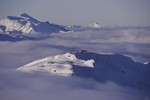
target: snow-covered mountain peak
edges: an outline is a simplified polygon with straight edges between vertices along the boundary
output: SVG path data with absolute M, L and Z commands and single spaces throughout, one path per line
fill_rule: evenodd
M 93 23 L 86 26 L 76 25 L 70 26 L 72 27 L 67 27 L 68 30 L 75 31 L 90 31 L 88 30 L 95 31 L 100 31 L 102 27 L 101 26 L 99 23 L 93 22 Z
M 43 33 L 49 33 L 47 34 L 53 33 L 57 33 L 61 31 L 68 31 L 60 25 L 55 24 L 51 24 L 47 22 L 41 22 L 36 19 L 25 13 L 24 13 L 22 14 L 18 17 L 14 16 L 7 16 L 7 17 L 0 20 L 0 26 L 6 27 L 6 30 L 5 28 L 4 33 L 8 32 L 11 33 L 17 32 L 22 33 L 30 33 L 34 32 Z
M 101 25 L 99 23 L 95 22 L 91 23 L 93 24 L 89 24 L 90 27 L 95 28 L 101 28 Z
M 21 17 L 31 22 L 32 23 L 36 23 L 36 24 L 41 22 L 36 19 L 25 13 L 24 13 L 20 15 Z
M 19 16 L 27 18 L 33 18 L 31 16 L 25 13 L 23 13 Z
M 149 76 L 149 65 L 136 62 L 135 62 L 130 58 L 122 55 L 116 54 L 99 54 L 91 52 L 87 52 L 86 50 L 81 50 L 81 51 L 73 53 L 69 53 L 61 54 L 54 56 L 47 57 L 39 60 L 34 61 L 28 64 L 21 67 L 17 68 L 18 71 L 32 73 L 44 72 L 56 75 L 63 76 L 74 76 L 87 78 L 91 78 L 97 81 L 102 82 L 109 81 L 113 81 L 121 85 L 131 86 L 135 88 L 144 89 L 145 89 L 148 87 L 144 84 L 149 84 L 150 82 L 149 80 L 148 82 Z
M 36 61 L 34 61 L 24 66 L 17 69 L 17 70 L 25 72 L 47 72 L 53 74 L 55 74 L 63 76 L 69 76 L 73 75 L 74 71 L 73 70 L 73 66 L 88 67 L 92 68 L 94 67 L 93 63 L 94 65 L 94 61 L 93 59 L 87 60 L 82 60 L 77 58 L 75 54 L 76 53 L 64 53 L 66 54 L 62 54 L 54 56 L 47 57 Z

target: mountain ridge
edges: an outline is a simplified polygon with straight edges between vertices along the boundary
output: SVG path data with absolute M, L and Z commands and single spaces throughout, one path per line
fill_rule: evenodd
M 61 26 L 56 24 L 52 24 L 48 22 L 43 22 L 39 21 L 36 19 L 25 13 L 21 14 L 19 17 L 13 16 L 7 16 L 7 17 L 0 20 L 1 29 L 2 30 L 3 30 L 5 34 L 7 32 L 9 33 L 13 33 L 14 31 L 17 32 L 15 31 L 22 33 L 30 33 L 37 32 L 50 34 L 55 32 L 56 33 L 60 32 L 61 31 L 67 31 L 66 29 Z M 1 27 L 5 27 L 6 29 L 3 28 L 3 29 Z
M 150 89 L 150 86 L 147 85 L 150 84 L 149 77 L 147 76 L 150 76 L 150 68 L 149 64 L 145 64 L 137 62 L 134 62 L 131 58 L 118 54 L 99 54 L 82 50 L 74 53 L 67 53 L 54 56 L 47 57 L 33 62 L 26 65 L 18 68 L 17 70 L 23 72 L 36 73 L 41 72 L 48 73 L 61 76 L 75 76 L 85 78 L 90 78 L 95 80 L 99 82 L 112 81 L 113 81 L 121 85 L 126 86 L 132 87 L 138 89 Z
M 13 33 L 17 31 L 17 32 L 22 33 L 31 33 L 35 32 L 46 33 L 50 34 L 51 33 L 55 33 L 70 31 L 79 31 L 92 30 L 96 30 L 101 29 L 101 25 L 96 22 L 92 22 L 94 23 L 87 25 L 89 26 L 81 26 L 77 25 L 69 26 L 71 27 L 61 25 L 55 24 L 48 22 L 49 21 L 43 22 L 39 21 L 31 16 L 25 13 L 21 13 L 23 14 L 19 14 L 21 15 L 17 17 L 18 16 L 8 16 L 4 18 L 3 17 L 0 21 L 0 33 L 4 33 L 8 32 L 9 33 Z

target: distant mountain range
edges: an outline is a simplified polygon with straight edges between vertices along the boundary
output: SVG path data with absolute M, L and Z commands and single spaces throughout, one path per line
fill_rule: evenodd
M 144 29 L 148 28 L 149 30 L 149 27 L 117 27 L 119 26 L 111 27 L 101 27 L 103 26 L 96 22 L 95 22 L 86 26 L 77 25 L 69 26 L 60 25 L 51 23 L 47 21 L 48 22 L 42 22 L 36 19 L 25 13 L 24 13 L 19 16 L 20 17 L 12 16 L 7 16 L 7 17 L 0 20 L 0 41 L 12 41 L 29 40 L 36 40 L 48 38 L 52 33 L 61 33 L 73 31 L 74 32 L 89 31 L 93 31 L 110 30 L 119 30 L 130 29 L 134 30 L 139 29 Z
M 11 33 L 15 32 L 24 33 L 35 33 L 33 32 L 45 33 L 49 34 L 54 32 L 57 33 L 61 31 L 67 31 L 67 30 L 63 28 L 63 26 L 55 24 L 54 24 L 47 22 L 41 22 L 27 14 L 23 13 L 25 14 L 21 14 L 20 17 L 8 16 L 7 17 L 0 20 L 0 28 L 2 32 L 7 33 L 5 32 Z
M 27 14 L 23 13 L 25 14 L 21 14 L 19 17 L 11 16 L 7 16 L 7 17 L 0 20 L 0 39 L 3 40 L 18 40 L 31 39 L 32 37 L 31 35 L 31 38 L 29 33 L 37 33 L 33 35 L 43 36 L 43 37 L 46 36 L 50 35 L 52 33 L 58 33 L 62 31 L 65 32 L 69 30 L 67 30 L 61 25 L 54 24 L 50 23 L 47 21 L 48 22 L 43 22 L 39 21 L 36 19 Z M 6 38 L 1 38 L 4 37 Z
M 81 26 L 77 26 L 75 25 L 70 27 L 56 24 L 51 23 L 47 21 L 48 22 L 43 22 L 39 21 L 36 19 L 25 13 L 21 14 L 19 17 L 13 16 L 7 16 L 7 17 L 0 20 L 0 38 L 5 37 L 5 39 L 2 40 L 5 40 L 6 38 L 7 37 L 11 37 L 11 38 L 20 39 L 18 40 L 23 39 L 29 39 L 26 37 L 29 37 L 29 33 L 38 33 L 38 36 L 40 33 L 40 36 L 48 36 L 52 33 L 56 33 L 72 31 L 81 31 L 93 29 L 97 29 L 101 28 L 99 24 L 97 23 L 90 24 L 89 26 L 85 27 Z M 9 39 L 11 39 L 9 38 L 7 38 Z
M 150 82 L 149 78 L 150 74 L 150 63 L 144 64 L 136 62 L 135 62 L 130 58 L 122 55 L 116 54 L 99 54 L 91 52 L 89 52 L 86 50 L 82 50 L 74 53 L 67 53 L 54 56 L 47 57 L 39 60 L 34 61 L 28 64 L 18 68 L 17 70 L 23 72 L 33 73 L 37 73 L 41 72 L 48 73 L 56 75 L 71 77 L 74 76 L 80 77 L 89 78 L 93 79 L 99 82 L 113 81 L 121 85 L 126 86 L 132 87 L 138 89 L 145 90 L 150 89 L 150 85 L 149 87 Z

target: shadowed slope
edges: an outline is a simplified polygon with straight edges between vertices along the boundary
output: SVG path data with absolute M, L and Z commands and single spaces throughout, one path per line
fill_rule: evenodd
M 150 67 L 147 63 L 146 65 L 141 63 L 135 62 L 130 58 L 122 55 L 116 54 L 100 54 L 84 51 L 85 52 L 68 53 L 60 55 L 53 56 L 42 59 L 35 61 L 17 69 L 18 70 L 25 72 L 32 72 L 30 73 L 37 72 L 47 72 L 53 74 L 64 76 L 75 76 L 87 78 L 90 78 L 100 82 L 112 81 L 124 86 L 128 86 L 133 87 L 137 89 L 150 89 L 150 83 L 149 79 L 150 73 L 149 67 Z

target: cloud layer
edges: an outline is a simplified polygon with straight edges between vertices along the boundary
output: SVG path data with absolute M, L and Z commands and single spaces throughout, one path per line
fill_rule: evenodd
M 84 32 L 74 32 L 57 34 L 53 34 L 50 38 L 43 40 L 36 41 L 32 41 L 28 40 L 29 41 L 11 42 L 0 42 L 0 59 L 1 67 L 19 67 L 25 64 L 38 59 L 45 57 L 62 53 L 71 52 L 73 52 L 82 49 L 87 49 L 87 50 L 99 53 L 115 53 L 120 54 L 127 55 L 133 58 L 134 58 L 135 61 L 144 62 L 150 61 L 150 28 L 145 28 L 128 28 L 118 29 L 114 28 L 110 29 L 103 29 L 97 32 L 88 32 L 90 31 Z
M 9 70 L 4 70 L 7 71 L 7 75 L 3 70 L 0 75 L 0 99 L 5 100 L 32 100 L 49 100 L 47 99 L 54 100 L 84 100 L 82 99 L 91 100 L 101 100 L 99 99 L 107 100 L 111 99 L 112 100 L 148 100 L 148 99 L 144 94 L 140 93 L 140 92 L 128 87 L 122 87 L 113 82 L 107 81 L 109 82 L 103 83 L 99 83 L 91 79 L 84 79 L 75 77 L 69 78 L 71 77 L 62 77 L 54 76 L 43 74 L 27 74 Z
M 142 62 L 150 61 L 150 28 L 141 28 L 135 29 L 128 28 L 126 29 L 103 29 L 98 32 L 73 32 L 67 33 L 53 34 L 50 38 L 43 40 L 35 41 L 25 40 L 27 41 L 10 42 L 6 41 L 0 42 L 0 99 L 5 100 L 47 100 L 47 99 L 52 100 L 84 100 L 82 99 L 91 100 L 123 100 L 150 100 L 146 97 L 144 92 L 135 90 L 131 88 L 127 87 L 122 87 L 113 82 L 109 81 L 105 83 L 98 83 L 91 79 L 84 79 L 75 77 L 71 78 L 67 77 L 62 77 L 47 75 L 42 73 L 38 74 L 30 74 L 20 73 L 13 70 L 32 61 L 49 56 L 69 52 L 73 52 L 77 50 L 84 49 L 99 53 L 117 53 L 130 56 L 135 59 L 134 60 Z

